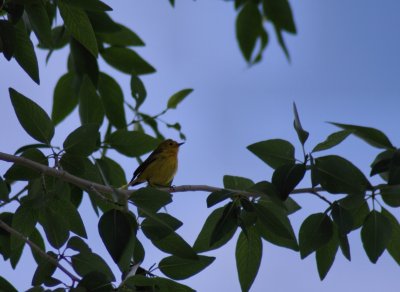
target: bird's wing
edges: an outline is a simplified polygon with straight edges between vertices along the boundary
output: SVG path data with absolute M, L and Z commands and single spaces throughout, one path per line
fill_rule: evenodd
M 156 150 L 151 153 L 151 154 L 143 163 L 139 165 L 137 169 L 135 170 L 132 178 L 130 183 L 136 179 L 152 162 L 156 160 L 156 155 L 161 151 L 157 150 Z

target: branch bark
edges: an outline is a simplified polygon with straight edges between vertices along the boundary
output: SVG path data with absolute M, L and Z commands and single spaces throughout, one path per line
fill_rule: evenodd
M 74 275 L 63 266 L 54 258 L 49 255 L 38 246 L 22 234 L 4 222 L 4 221 L 0 220 L 0 228 L 1 228 L 13 235 L 17 236 L 18 237 L 28 244 L 31 248 L 38 252 L 42 257 L 43 258 L 47 260 L 58 268 L 62 271 L 74 282 L 78 282 L 80 279 L 76 276 Z

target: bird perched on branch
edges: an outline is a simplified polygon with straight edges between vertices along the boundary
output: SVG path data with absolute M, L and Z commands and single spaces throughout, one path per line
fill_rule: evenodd
M 152 186 L 170 186 L 176 173 L 178 165 L 178 154 L 179 148 L 183 143 L 179 143 L 171 139 L 168 139 L 159 144 L 159 145 L 141 165 L 136 169 L 130 182 L 121 188 L 127 189 L 130 186 L 134 186 L 144 182 L 148 182 Z

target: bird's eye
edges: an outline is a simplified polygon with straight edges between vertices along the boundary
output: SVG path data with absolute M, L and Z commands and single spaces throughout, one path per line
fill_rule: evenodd
M 171 146 L 174 144 L 171 142 L 168 144 Z

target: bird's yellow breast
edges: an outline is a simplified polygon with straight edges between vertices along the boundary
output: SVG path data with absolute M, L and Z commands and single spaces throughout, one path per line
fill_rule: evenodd
M 159 155 L 159 157 L 151 163 L 146 168 L 139 176 L 138 179 L 146 181 L 150 183 L 150 185 L 166 186 L 171 183 L 177 171 L 178 162 L 176 153 L 167 153 L 164 155 Z

